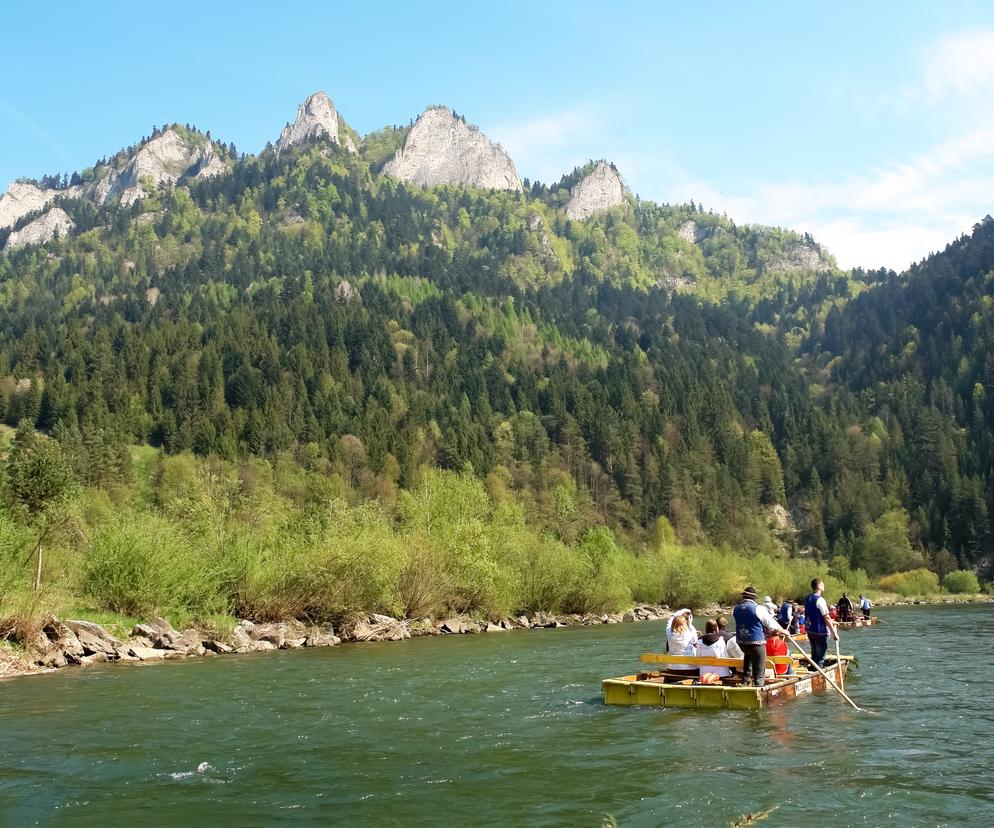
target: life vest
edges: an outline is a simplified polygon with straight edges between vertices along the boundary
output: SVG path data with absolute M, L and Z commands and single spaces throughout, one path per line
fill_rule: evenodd
M 770 636 L 766 642 L 766 648 L 767 656 L 785 656 L 789 654 L 786 642 L 775 636 Z M 788 669 L 788 664 L 775 664 L 775 673 L 778 675 L 786 674 Z
M 734 607 L 733 616 L 736 623 L 736 639 L 739 644 L 760 643 L 765 642 L 765 628 L 758 615 L 758 606 L 754 601 L 746 599 Z
M 815 593 L 810 593 L 805 600 L 805 609 L 806 629 L 809 634 L 824 635 L 828 635 L 828 628 L 822 613 L 818 607 L 819 596 Z

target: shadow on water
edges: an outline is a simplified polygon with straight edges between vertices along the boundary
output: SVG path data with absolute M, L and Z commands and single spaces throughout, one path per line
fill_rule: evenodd
M 171 663 L 145 667 L 115 665 L 0 684 L 0 824 L 94 826 L 146 822 L 153 812 L 158 825 L 301 825 L 325 822 L 362 825 L 599 825 L 603 813 L 612 814 L 621 826 L 722 825 L 778 805 L 764 825 L 797 825 L 801 815 L 831 817 L 833 825 L 986 824 L 993 805 L 985 770 L 994 762 L 994 716 L 988 708 L 994 667 L 975 659 L 966 671 L 944 670 L 970 630 L 986 628 L 994 612 L 989 606 L 883 610 L 891 624 L 844 633 L 844 649 L 860 656 L 860 667 L 845 683 L 855 701 L 883 715 L 861 716 L 832 693 L 809 696 L 763 711 L 697 711 L 651 708 L 612 708 L 601 704 L 600 679 L 635 670 L 639 653 L 660 647 L 662 623 L 452 637 Z

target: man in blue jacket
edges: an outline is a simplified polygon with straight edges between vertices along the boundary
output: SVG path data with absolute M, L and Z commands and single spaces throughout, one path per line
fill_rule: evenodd
M 820 667 L 824 667 L 824 662 L 827 649 L 829 635 L 835 642 L 839 640 L 838 629 L 831 617 L 827 603 L 822 594 L 824 590 L 824 583 L 820 578 L 814 578 L 811 583 L 812 593 L 808 595 L 805 602 L 806 630 L 811 648 L 811 658 Z
M 759 687 L 763 686 L 765 677 L 766 649 L 766 632 L 785 632 L 767 608 L 756 603 L 758 595 L 754 586 L 747 586 L 742 593 L 742 600 L 735 606 L 733 614 L 736 624 L 736 642 L 742 651 L 744 659 L 743 674 L 743 684 L 752 684 Z

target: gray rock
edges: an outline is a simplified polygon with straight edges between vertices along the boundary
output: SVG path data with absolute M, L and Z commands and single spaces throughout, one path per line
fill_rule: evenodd
M 233 652 L 233 648 L 227 644 L 221 641 L 210 639 L 203 642 L 203 646 L 207 652 L 212 652 L 216 654 L 228 654 Z
M 631 610 L 627 610 L 622 616 L 622 621 L 627 623 L 634 622 L 637 620 L 635 613 Z
M 53 207 L 40 217 L 29 223 L 19 230 L 10 233 L 5 246 L 4 250 L 13 250 L 28 245 L 44 244 L 54 238 L 67 236 L 74 229 L 75 225 L 66 212 L 59 207 Z
M 517 618 L 516 621 L 519 626 L 523 628 L 529 628 L 532 626 L 531 622 L 526 615 L 522 615 Z
M 341 145 L 339 116 L 333 104 L 324 91 L 319 91 L 308 97 L 298 108 L 295 121 L 284 128 L 274 148 L 277 155 L 299 144 L 324 138 L 337 145 Z M 345 147 L 352 152 L 356 151 L 354 144 L 348 139 Z
M 617 170 L 607 162 L 602 160 L 597 162 L 593 170 L 574 186 L 566 210 L 567 217 L 572 220 L 584 220 L 596 214 L 625 203 L 626 188 Z
M 109 658 L 105 653 L 101 652 L 86 656 L 80 658 L 79 663 L 83 666 L 88 666 L 93 664 L 104 663 L 108 662 Z
M 503 149 L 486 138 L 478 128 L 468 125 L 448 108 L 435 106 L 426 109 L 408 133 L 403 147 L 383 168 L 383 173 L 396 179 L 428 187 L 444 184 L 452 184 L 478 187 L 488 189 L 522 191 L 522 184 L 513 162 Z
M 127 651 L 132 657 L 141 661 L 153 661 L 166 659 L 167 651 L 159 648 L 149 648 L 138 646 L 130 646 Z
M 453 617 L 442 622 L 440 626 L 440 632 L 448 634 L 460 634 L 465 631 L 463 623 L 459 618 Z
M 82 646 L 85 655 L 91 655 L 97 652 L 102 652 L 111 657 L 115 657 L 117 653 L 117 648 L 121 646 L 121 642 L 109 634 L 100 626 L 91 622 L 70 620 L 65 623 L 76 636 Z
M 507 630 L 501 625 L 488 622 L 486 626 L 484 631 L 488 633 L 495 632 L 503 632 Z
M 51 646 L 47 652 L 38 659 L 36 663 L 44 667 L 53 668 L 59 668 L 67 666 L 68 662 L 65 654 L 58 646 Z
M 240 624 L 234 628 L 232 635 L 232 643 L 235 652 L 240 653 L 251 652 L 253 648 L 254 643 L 245 627 Z
M 335 634 L 333 625 L 329 624 L 322 628 L 316 625 L 308 628 L 305 642 L 305 646 L 310 647 L 318 647 L 335 646 L 339 644 L 342 640 Z
M 31 183 L 10 182 L 6 193 L 0 196 L 0 229 L 12 227 L 22 218 L 30 213 L 42 210 L 54 199 L 61 196 L 71 198 L 78 195 L 78 188 L 69 188 L 65 190 L 49 189 L 43 189 Z
M 251 650 L 255 651 L 266 651 L 279 649 L 272 642 L 266 639 L 260 639 L 252 642 Z

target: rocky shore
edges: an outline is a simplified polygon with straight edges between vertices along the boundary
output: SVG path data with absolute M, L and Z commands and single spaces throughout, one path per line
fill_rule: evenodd
M 194 657 L 203 657 L 298 648 L 336 646 L 344 642 L 394 641 L 423 636 L 506 632 L 526 629 L 555 628 L 663 620 L 671 615 L 667 606 L 641 605 L 621 613 L 554 615 L 543 613 L 483 621 L 460 615 L 439 619 L 401 619 L 379 614 L 361 615 L 348 621 L 337 631 L 332 624 L 310 625 L 297 621 L 258 623 L 242 619 L 229 633 L 210 633 L 193 627 L 179 632 L 165 618 L 153 618 L 149 622 L 135 625 L 126 639 L 118 638 L 99 625 L 90 621 L 49 619 L 41 627 L 15 640 L 19 648 L 0 648 L 0 678 L 44 673 L 71 666 L 84 666 L 115 661 L 135 663 Z

